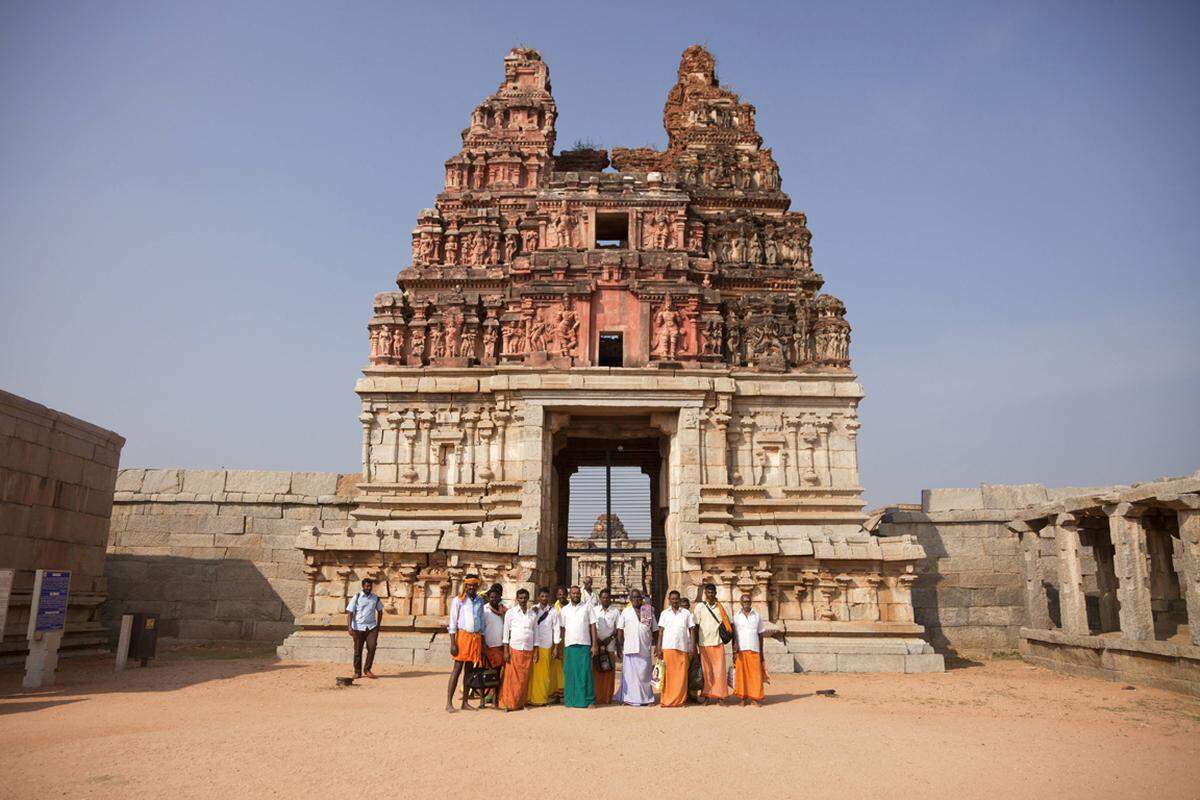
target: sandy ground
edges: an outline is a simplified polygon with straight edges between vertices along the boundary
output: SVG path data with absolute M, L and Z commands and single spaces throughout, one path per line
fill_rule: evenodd
M 57 688 L 22 694 L 18 671 L 0 671 L 0 798 L 229 798 L 549 796 L 736 797 L 1108 798 L 1200 798 L 1200 701 L 1166 692 L 1069 677 L 1009 660 L 955 669 L 943 675 L 776 676 L 764 708 L 545 708 L 507 714 L 491 710 L 447 715 L 443 709 L 446 675 L 416 669 L 382 670 L 380 679 L 345 689 L 334 688 L 334 677 L 348 671 L 335 665 L 284 664 L 261 657 L 177 658 L 115 676 L 108 662 L 68 663 L 61 668 Z M 832 700 L 812 693 L 827 687 L 838 691 Z

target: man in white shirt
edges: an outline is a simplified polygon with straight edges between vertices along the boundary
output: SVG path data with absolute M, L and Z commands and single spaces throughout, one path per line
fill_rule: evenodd
M 486 667 L 504 669 L 504 644 L 503 640 L 504 620 L 507 610 L 501 603 L 503 589 L 500 584 L 493 584 L 487 592 L 487 603 L 484 607 L 483 618 L 484 623 L 483 640 L 483 662 Z M 486 707 L 488 696 L 492 697 L 494 705 L 499 708 L 499 684 L 481 693 L 481 708 Z
M 764 698 L 763 682 L 769 680 L 762 655 L 762 637 L 765 627 L 760 615 L 752 609 L 751 594 L 741 594 L 741 609 L 734 615 L 733 624 L 734 631 L 733 646 L 735 657 L 735 681 L 733 695 L 742 699 L 742 706 L 752 702 L 757 707 Z
M 371 671 L 376 650 L 378 636 L 384 612 L 381 599 L 373 593 L 373 580 L 365 577 L 361 583 L 361 589 L 349 602 L 346 609 L 348 631 L 354 642 L 354 677 L 359 678 L 365 675 L 373 680 L 376 676 Z M 363 660 L 363 652 L 365 646 L 366 650 L 365 670 Z
M 599 604 L 593 606 L 597 649 L 607 654 L 607 670 L 600 670 L 600 656 L 596 657 L 593 669 L 593 679 L 595 691 L 595 703 L 603 706 L 612 702 L 614 691 L 617 626 L 621 611 L 611 604 L 610 591 L 606 588 L 599 591 Z
M 447 690 L 447 712 L 454 712 L 453 695 L 461 673 L 462 677 L 462 709 L 470 708 L 467 699 L 466 674 L 471 667 L 482 662 L 483 609 L 485 602 L 478 594 L 480 579 L 475 575 L 466 575 L 463 580 L 462 591 L 451 600 L 448 627 L 453 667 Z
M 534 660 L 529 680 L 528 701 L 531 705 L 540 706 L 549 704 L 557 691 L 554 664 L 562 657 L 556 650 L 561 641 L 561 629 L 558 610 L 550 603 L 550 588 L 544 587 L 538 590 L 538 603 L 533 609 L 535 620 Z
M 653 613 L 643 614 L 643 610 L 649 606 L 639 589 L 632 589 L 629 594 L 630 604 L 621 611 L 617 626 L 617 637 L 618 647 L 623 656 L 620 688 L 616 697 L 616 701 L 633 706 L 652 705 L 655 701 L 652 685 L 652 675 L 654 643 L 654 634 L 659 628 Z
M 595 617 L 593 607 L 582 602 L 580 586 L 570 587 L 568 604 L 559 609 L 562 631 L 564 680 L 564 705 L 569 707 L 586 708 L 595 704 L 595 693 L 591 659 L 597 654 Z
M 661 700 L 662 707 L 684 706 L 687 697 L 689 656 L 688 651 L 694 636 L 695 620 L 690 611 L 680 607 L 680 593 L 672 589 L 668 596 L 669 606 L 661 614 L 659 620 L 657 655 L 664 663 L 664 670 Z
M 506 711 L 523 709 L 527 701 L 531 668 L 538 653 L 536 646 L 537 632 L 537 611 L 528 605 L 529 591 L 523 588 L 516 592 L 517 605 L 507 611 L 504 618 L 502 635 L 505 665 L 500 696 L 500 706 Z

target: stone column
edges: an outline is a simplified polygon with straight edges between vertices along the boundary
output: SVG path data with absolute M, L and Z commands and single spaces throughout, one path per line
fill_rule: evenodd
M 1052 627 L 1049 612 L 1047 596 L 1042 587 L 1038 562 L 1040 555 L 1040 535 L 1023 521 L 1014 521 L 1007 526 L 1019 537 L 1022 554 L 1022 572 L 1025 594 L 1026 626 L 1034 629 L 1047 630 Z
M 1171 498 L 1162 498 L 1168 506 L 1176 509 L 1181 549 L 1180 569 L 1181 587 L 1185 595 L 1190 637 L 1192 644 L 1200 646 L 1200 496 L 1194 493 Z
M 1086 604 L 1080 558 L 1080 542 L 1077 518 L 1070 514 L 1059 514 L 1052 518 L 1049 526 L 1054 533 L 1058 555 L 1058 566 L 1060 609 L 1062 628 L 1065 632 L 1080 635 L 1087 635 L 1089 631 L 1086 612 Z
M 464 451 L 465 459 L 463 466 L 463 482 L 474 485 L 477 481 L 476 472 L 476 452 L 477 444 L 476 431 L 479 418 L 479 413 L 472 410 L 463 415 L 465 426 L 466 443 Z
M 370 452 L 372 430 L 374 422 L 374 415 L 367 411 L 363 411 L 360 415 L 359 420 L 363 428 L 362 453 L 362 476 L 365 482 L 370 482 L 372 470 L 371 471 Z
M 859 486 L 860 478 L 858 469 L 857 452 L 857 441 L 856 443 L 857 432 L 861 427 L 861 423 L 856 417 L 851 417 L 846 420 L 844 424 L 846 435 L 850 445 L 850 454 L 851 463 L 850 480 L 851 486 Z
M 1151 640 L 1155 639 L 1147 556 L 1146 531 L 1140 518 L 1142 510 L 1128 503 L 1118 503 L 1102 506 L 1109 519 L 1110 534 L 1114 547 L 1114 566 L 1118 581 L 1119 614 L 1121 631 L 1124 638 L 1139 640 Z
M 400 459 L 399 449 L 401 438 L 401 424 L 403 420 L 403 416 L 398 412 L 394 412 L 385 417 L 388 425 L 392 432 L 393 439 L 392 446 L 392 455 L 391 459 L 394 471 L 393 482 L 399 483 L 401 478 Z
M 501 408 L 493 413 L 493 419 L 496 425 L 495 441 L 496 457 L 492 459 L 493 468 L 496 475 L 495 480 L 505 481 L 506 467 L 506 433 L 512 414 L 507 409 Z
M 785 426 L 785 436 L 790 450 L 789 469 L 786 475 L 786 485 L 797 487 L 801 485 L 801 464 L 799 443 L 801 419 L 801 415 L 789 415 L 784 418 Z
M 1093 546 L 1093 553 L 1097 567 L 1097 585 L 1099 592 L 1099 611 L 1101 630 L 1107 632 L 1119 630 L 1119 621 L 1117 595 L 1117 586 L 1111 545 L 1103 541 L 1097 541 L 1103 537 L 1095 535 L 1096 540 Z
M 706 447 L 709 440 L 713 441 L 714 458 L 707 460 L 712 469 L 712 474 L 706 475 L 707 482 L 714 483 L 714 478 L 724 484 L 728 484 L 727 443 L 727 434 L 728 424 L 731 418 L 729 414 L 720 411 L 716 411 L 709 417 L 714 431 L 714 435 L 706 439 Z

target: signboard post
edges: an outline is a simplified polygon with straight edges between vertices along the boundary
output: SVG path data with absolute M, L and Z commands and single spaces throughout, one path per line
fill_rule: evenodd
M 54 685 L 59 647 L 64 631 L 69 592 L 70 572 L 59 570 L 44 570 L 38 569 L 35 576 L 27 637 L 30 646 L 22 688 L 33 689 Z
M 0 569 L 0 641 L 2 641 L 6 622 L 7 613 L 15 571 L 14 569 Z

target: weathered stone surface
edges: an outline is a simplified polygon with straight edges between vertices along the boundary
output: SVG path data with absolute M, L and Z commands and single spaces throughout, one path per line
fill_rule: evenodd
M 216 494 L 225 492 L 226 474 L 225 470 L 182 470 L 182 491 L 186 493 L 205 494 Z
M 229 492 L 259 494 L 281 494 L 286 493 L 290 490 L 291 482 L 291 473 L 242 470 L 228 470 L 226 479 L 225 490 Z M 273 497 L 261 502 L 273 502 Z
M 30 592 L 37 569 L 66 569 L 72 572 L 65 634 L 60 651 L 63 656 L 94 652 L 105 645 L 105 636 L 94 618 L 95 607 L 105 598 L 105 550 L 113 496 L 118 478 L 116 466 L 125 439 L 112 432 L 9 393 L 0 390 L 0 566 L 14 569 L 13 592 L 7 614 L 8 638 L 0 629 L 0 662 L 19 661 L 26 649 L 25 630 L 30 608 Z M 142 481 L 141 471 L 126 478 L 127 487 Z

